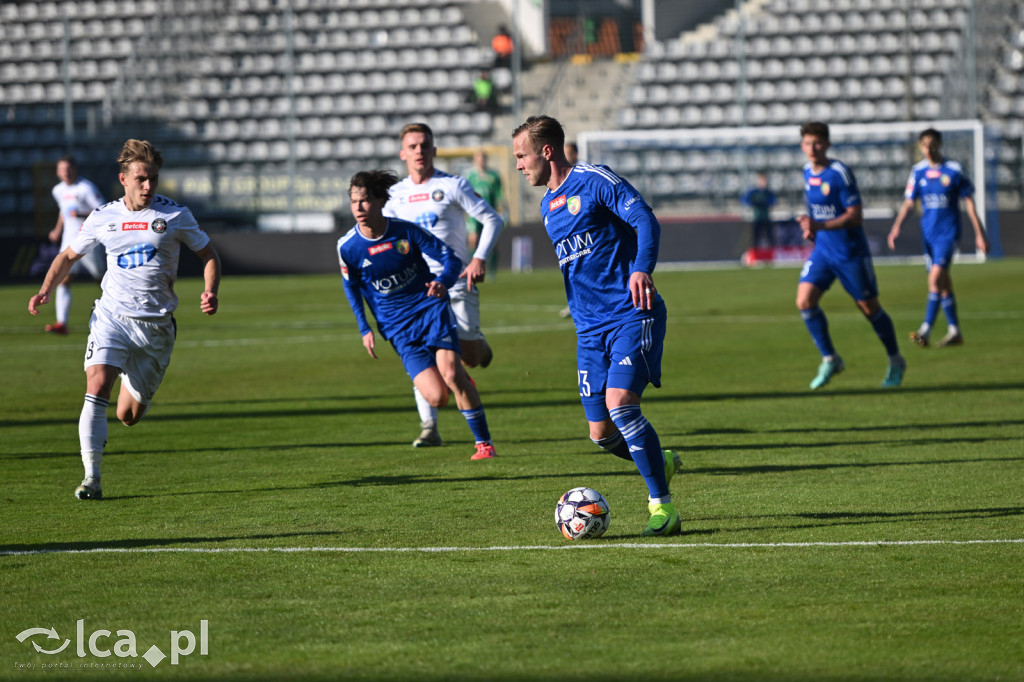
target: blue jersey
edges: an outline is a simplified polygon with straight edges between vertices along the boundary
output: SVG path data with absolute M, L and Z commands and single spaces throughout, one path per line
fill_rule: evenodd
M 363 335 L 371 331 L 363 306 L 364 299 L 375 317 L 380 335 L 386 339 L 408 327 L 424 314 L 431 314 L 440 306 L 449 306 L 447 300 L 427 296 L 427 285 L 436 279 L 449 288 L 456 282 L 462 264 L 441 240 L 413 223 L 391 218 L 383 235 L 376 239 L 366 238 L 356 226 L 338 240 L 337 248 L 345 292 Z M 422 255 L 428 255 L 445 266 L 441 274 L 434 277 Z
M 553 243 L 563 277 L 569 308 L 579 334 L 590 334 L 650 316 L 650 311 L 637 310 L 633 305 L 628 285 L 631 272 L 652 273 L 656 264 L 660 238 L 660 226 L 650 207 L 636 189 L 604 165 L 576 164 L 562 184 L 554 191 L 548 190 L 542 199 L 541 212 L 546 230 Z M 658 295 L 656 304 L 663 304 Z
M 834 219 L 845 213 L 848 208 L 859 205 L 861 201 L 856 180 L 852 171 L 840 161 L 830 160 L 828 166 L 818 173 L 814 173 L 809 162 L 803 168 L 805 194 L 807 202 L 808 214 L 813 220 L 821 222 Z M 815 235 L 815 252 L 833 260 L 843 260 L 868 254 L 869 250 L 865 233 L 862 226 L 833 230 L 820 230 Z
M 974 187 L 958 162 L 944 159 L 938 166 L 933 166 L 925 159 L 912 167 L 905 191 L 905 198 L 909 200 L 920 199 L 922 204 L 921 228 L 925 241 L 929 242 L 943 238 L 958 241 L 961 234 L 961 219 L 959 205 L 959 199 L 973 197 Z

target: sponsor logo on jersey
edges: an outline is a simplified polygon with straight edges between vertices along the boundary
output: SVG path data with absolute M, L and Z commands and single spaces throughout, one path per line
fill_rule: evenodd
M 153 259 L 157 253 L 156 247 L 150 244 L 144 243 L 136 245 L 119 255 L 116 260 L 118 267 L 128 270 L 140 267 Z
M 581 200 L 579 196 L 573 196 L 568 198 L 567 204 L 568 210 L 572 215 L 577 215 L 581 208 Z
M 407 198 L 408 203 L 413 203 L 417 202 L 426 201 L 429 199 L 429 195 L 426 193 L 417 194 L 409 195 L 408 200 Z
M 370 255 L 376 255 L 383 252 L 390 250 L 394 248 L 394 244 L 391 241 L 369 247 L 368 251 Z
M 822 182 L 821 177 L 810 177 L 808 180 L 808 184 L 811 186 L 821 186 Z
M 371 261 L 368 259 L 364 258 L 364 259 L 360 266 L 361 268 L 371 267 L 372 265 Z
M 567 200 L 565 195 L 562 195 L 551 200 L 549 204 L 549 211 L 553 211 L 558 209 L 565 205 Z
M 621 361 L 619 361 L 618 365 L 623 366 L 632 366 L 632 364 L 631 360 L 629 356 L 625 356 Z
M 374 288 L 379 294 L 386 295 L 403 289 L 417 276 L 417 269 L 416 265 L 411 265 L 401 272 L 381 279 L 376 280 L 371 283 Z
M 438 189 L 433 191 L 431 195 L 431 199 L 435 202 L 439 202 L 443 201 L 445 197 L 445 193 L 442 190 Z
M 343 260 L 339 259 L 340 270 L 342 275 L 343 279 L 348 280 L 349 278 L 349 271 Z
M 403 255 L 408 253 L 410 248 L 409 241 L 401 239 L 394 244 L 398 252 Z
M 117 226 L 116 223 L 109 223 L 107 227 L 107 231 L 109 232 L 113 232 L 117 230 Z
M 167 229 L 167 221 L 161 218 L 157 218 L 152 222 L 151 227 L 154 232 L 159 234 L 164 233 Z
M 122 231 L 148 230 L 149 224 L 146 222 L 124 222 L 121 227 Z
M 936 169 L 930 169 L 926 171 L 925 176 L 929 179 L 935 179 L 939 178 L 942 174 L 940 170 Z
M 592 252 L 594 243 L 592 235 L 588 233 L 571 235 L 555 244 L 556 255 L 559 261 L 559 266 L 566 264 Z

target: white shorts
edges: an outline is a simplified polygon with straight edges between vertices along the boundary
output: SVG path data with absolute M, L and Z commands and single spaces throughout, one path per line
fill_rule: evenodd
M 461 341 L 472 341 L 484 339 L 480 326 L 480 302 L 479 291 L 476 287 L 470 292 L 466 286 L 464 279 L 460 279 L 456 286 L 451 289 L 449 293 L 451 305 L 456 318 L 458 335 Z
M 122 384 L 140 404 L 149 405 L 161 383 L 170 361 L 176 334 L 176 325 L 172 315 L 161 318 L 143 319 L 111 315 L 101 310 L 98 303 L 92 312 L 84 366 L 105 365 L 120 368 Z

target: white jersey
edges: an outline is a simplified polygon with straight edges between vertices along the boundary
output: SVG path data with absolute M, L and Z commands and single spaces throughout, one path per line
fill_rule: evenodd
M 107 252 L 107 272 L 101 283 L 103 292 L 98 304 L 109 314 L 135 318 L 164 317 L 177 307 L 177 297 L 173 289 L 178 269 L 180 245 L 184 244 L 195 252 L 209 245 L 210 237 L 200 229 L 190 210 L 161 195 L 156 195 L 148 208 L 132 212 L 126 206 L 123 198 L 103 205 L 90 215 L 70 246 L 75 253 L 86 254 L 101 243 Z
M 486 260 L 493 249 L 503 225 L 503 219 L 485 200 L 478 195 L 463 177 L 449 174 L 436 169 L 433 175 L 423 184 L 414 184 L 410 176 L 390 188 L 390 198 L 383 210 L 384 216 L 395 217 L 417 224 L 444 241 L 465 267 L 470 262 L 464 213 L 473 217 L 483 224 L 477 249 L 472 257 Z M 435 275 L 443 271 L 442 265 L 425 256 L 426 261 Z M 464 280 L 460 280 L 459 285 L 464 285 Z
M 77 234 L 89 213 L 104 204 L 104 200 L 97 187 L 89 180 L 79 177 L 74 183 L 68 184 L 62 181 L 53 187 L 52 194 L 58 205 L 63 221 L 62 250 L 68 246 Z

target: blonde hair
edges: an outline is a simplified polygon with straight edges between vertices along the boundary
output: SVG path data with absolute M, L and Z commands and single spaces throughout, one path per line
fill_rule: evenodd
M 149 141 L 134 139 L 128 139 L 125 143 L 117 159 L 120 169 L 122 173 L 128 173 L 131 165 L 136 162 L 140 162 L 160 169 L 163 162 L 162 154 Z

